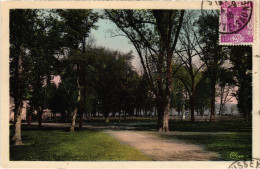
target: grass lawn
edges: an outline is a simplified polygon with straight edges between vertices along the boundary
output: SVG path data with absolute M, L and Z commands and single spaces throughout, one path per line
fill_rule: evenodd
M 86 130 L 71 132 L 67 132 L 60 129 L 47 128 L 39 129 L 37 127 L 33 127 L 29 128 L 23 128 L 22 135 L 24 146 L 10 146 L 10 160 L 17 161 L 15 160 L 30 161 L 148 161 L 153 159 L 145 156 L 139 151 L 127 145 L 120 144 L 117 140 L 101 131 L 92 131 Z
M 144 161 L 153 160 L 148 157 L 144 156 L 141 152 L 128 145 L 120 144 L 117 140 L 101 131 L 86 130 L 71 132 L 67 132 L 60 128 L 50 128 L 46 127 L 41 129 L 34 127 L 28 128 L 24 126 L 22 130 L 23 146 L 10 146 L 10 160 L 19 160 L 32 161 L 36 160 L 43 161 Z M 170 120 L 170 129 L 174 133 L 166 134 L 160 134 L 160 137 L 167 139 L 173 139 L 183 142 L 201 145 L 207 150 L 218 153 L 220 156 L 217 160 L 231 161 L 238 160 L 248 160 L 252 158 L 252 125 L 243 121 L 219 121 L 214 123 L 204 122 L 203 121 L 192 123 L 188 121 L 178 121 Z M 108 125 L 118 126 L 123 130 L 129 130 L 128 127 L 135 127 L 130 130 L 156 131 L 156 122 L 151 120 L 137 121 L 133 120 L 120 122 L 112 121 L 110 123 L 98 122 L 94 121 L 91 125 L 97 125 L 110 126 Z
M 185 142 L 190 143 L 196 144 L 204 146 L 206 150 L 216 152 L 220 154 L 220 158 L 216 160 L 232 161 L 237 160 L 242 160 L 246 159 L 247 160 L 252 159 L 252 132 L 251 123 L 247 123 L 242 121 L 243 122 L 217 122 L 213 123 L 197 122 L 193 123 L 187 122 L 176 122 L 171 124 L 171 131 L 176 131 L 176 133 L 167 135 L 161 134 L 161 137 L 168 139 L 181 140 Z
M 233 161 L 236 160 L 248 160 L 252 158 L 252 125 L 250 122 L 240 121 L 218 121 L 214 123 L 207 122 L 203 121 L 199 121 L 192 123 L 189 121 L 182 121 L 174 119 L 169 121 L 169 125 L 170 131 L 174 131 L 177 133 L 171 134 L 162 135 L 160 136 L 166 139 L 171 139 L 180 140 L 189 143 L 195 144 L 202 145 L 206 150 L 216 152 L 220 154 L 220 158 L 215 160 Z M 134 120 L 126 120 L 121 122 L 117 122 L 116 120 L 106 123 L 99 121 L 98 125 L 104 125 L 127 126 L 131 126 L 136 128 L 133 130 L 152 131 L 156 131 L 157 124 L 156 121 L 149 119 L 141 119 L 137 120 L 133 119 Z

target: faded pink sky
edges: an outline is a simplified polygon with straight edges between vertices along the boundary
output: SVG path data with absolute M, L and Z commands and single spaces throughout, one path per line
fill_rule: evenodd
M 53 82 L 57 87 L 58 85 L 61 81 L 61 79 L 59 75 L 54 75 L 53 78 L 54 79 L 50 81 Z

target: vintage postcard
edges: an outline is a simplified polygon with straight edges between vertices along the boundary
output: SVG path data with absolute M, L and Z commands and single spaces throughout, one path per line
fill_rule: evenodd
M 1 1 L 1 85 L 1 168 L 227 168 L 260 168 L 260 89 L 259 6 L 259 0 L 251 1 L 210 0 L 185 1 Z

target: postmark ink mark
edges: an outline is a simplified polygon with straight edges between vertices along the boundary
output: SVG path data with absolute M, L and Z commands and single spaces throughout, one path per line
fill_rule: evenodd
M 257 169 L 255 168 L 260 168 L 260 159 L 254 158 L 250 161 L 236 161 L 231 164 L 228 168 L 229 169 L 235 169 L 242 168 L 240 169 L 247 168 L 252 168 Z
M 227 2 L 223 2 L 221 6 L 221 20 L 220 25 L 224 25 L 223 24 L 227 26 L 222 26 L 222 29 L 220 29 L 220 33 L 223 34 L 231 34 L 239 32 L 241 30 L 247 26 L 247 25 L 251 20 L 253 12 L 253 2 L 251 1 L 246 1 L 248 2 L 242 1 L 225 1 Z
M 253 2 L 251 1 L 226 1 L 221 4 L 219 31 L 220 35 L 220 43 L 223 44 L 229 43 L 234 44 L 246 44 L 253 43 L 253 34 L 254 36 L 253 29 Z

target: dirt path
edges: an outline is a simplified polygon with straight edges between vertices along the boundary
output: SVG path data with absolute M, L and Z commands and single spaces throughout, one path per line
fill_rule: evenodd
M 195 145 L 182 142 L 179 140 L 167 140 L 159 137 L 158 132 L 140 131 L 134 131 L 136 130 L 129 131 L 129 129 L 134 129 L 134 128 L 123 126 L 97 126 L 89 124 L 89 125 L 83 124 L 83 128 L 95 129 L 99 129 L 112 136 L 121 142 L 121 143 L 130 145 L 130 146 L 134 147 L 142 152 L 146 155 L 151 157 L 153 160 L 160 161 L 206 161 L 213 160 L 218 157 L 218 153 L 206 151 L 202 146 Z M 71 123 L 41 123 L 45 127 L 52 127 L 69 128 Z M 167 134 L 179 134 L 181 133 L 175 132 L 171 132 Z M 32 123 L 32 125 L 37 125 L 37 123 Z
M 165 140 L 160 138 L 154 134 L 146 132 L 140 131 L 120 131 L 106 130 L 105 132 L 119 140 L 123 143 L 126 144 L 130 145 L 134 147 L 142 152 L 146 155 L 151 157 L 153 160 L 160 161 L 182 161 L 186 160 L 193 161 L 204 161 L 211 160 L 219 156 L 218 155 L 218 154 L 213 152 L 209 152 L 204 150 L 203 147 L 197 145 L 184 143 L 180 142 L 181 141 Z

